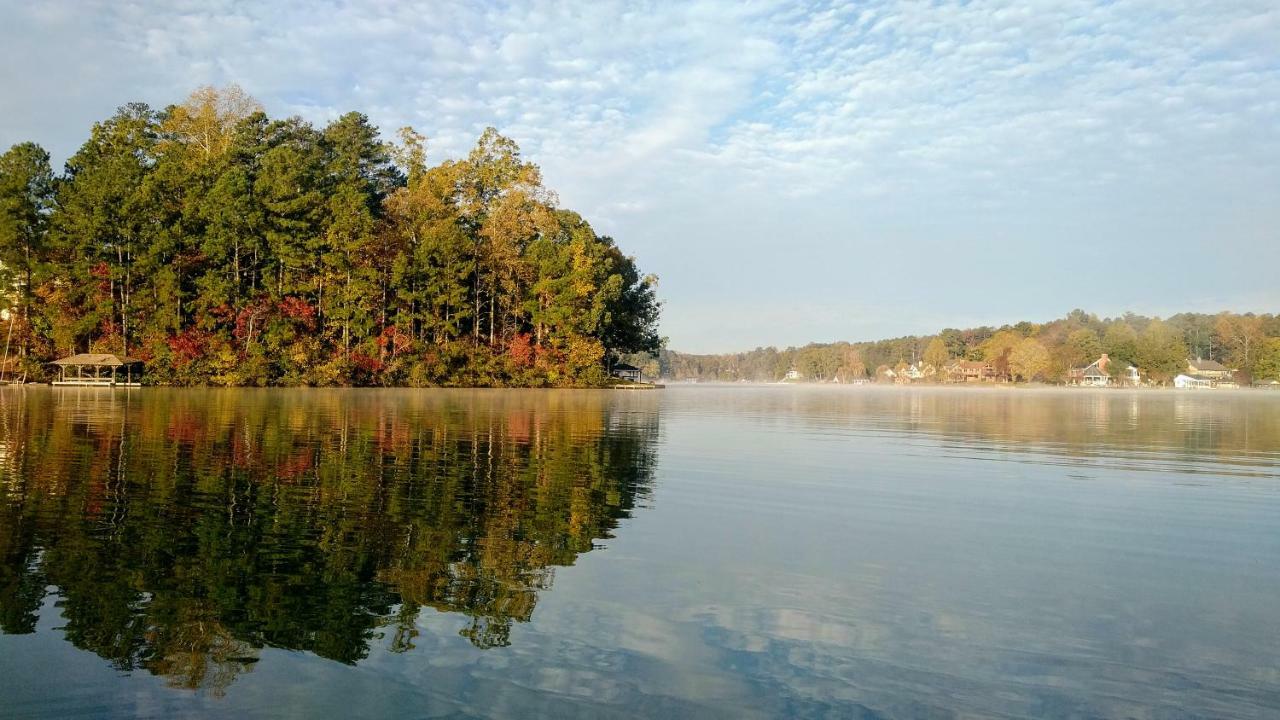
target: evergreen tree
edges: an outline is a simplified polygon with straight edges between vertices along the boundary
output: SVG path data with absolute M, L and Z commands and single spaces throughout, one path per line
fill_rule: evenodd
M 0 156 L 0 287 L 16 290 L 6 305 L 10 329 L 20 322 L 18 331 L 20 351 L 24 358 L 31 352 L 33 333 L 31 316 L 36 284 L 43 269 L 41 261 L 45 257 L 49 215 L 53 208 L 54 178 L 48 153 L 35 143 L 20 143 Z M 6 355 L 14 333 L 6 332 Z

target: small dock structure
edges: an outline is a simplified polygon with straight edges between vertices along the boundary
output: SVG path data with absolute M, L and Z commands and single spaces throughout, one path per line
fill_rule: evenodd
M 639 383 L 643 382 L 641 369 L 626 363 L 617 363 L 613 365 L 611 373 L 613 377 L 632 383 Z
M 144 362 L 139 359 L 111 354 L 85 353 L 63 358 L 52 363 L 59 368 L 60 379 L 53 382 L 53 386 L 139 387 Z
M 610 385 L 613 389 L 634 390 L 646 390 L 663 388 L 663 385 L 644 381 L 641 369 L 630 364 L 618 362 L 612 365 L 609 375 L 616 381 Z

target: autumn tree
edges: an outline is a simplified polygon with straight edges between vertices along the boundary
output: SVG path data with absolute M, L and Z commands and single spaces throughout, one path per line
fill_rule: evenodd
M 193 91 L 184 102 L 168 109 L 161 130 L 173 136 L 175 140 L 194 148 L 193 157 L 206 162 L 227 152 L 231 147 L 238 124 L 244 119 L 263 110 L 261 104 L 237 85 L 231 84 L 221 88 L 205 85 Z
M 1256 356 L 1256 348 L 1264 337 L 1262 318 L 1254 315 L 1236 315 L 1222 312 L 1218 317 L 1215 324 L 1215 332 L 1221 343 L 1228 350 L 1227 359 L 1237 368 L 1252 371 L 1252 364 Z
M 842 381 L 864 378 L 867 374 L 867 368 L 861 352 L 858 348 L 847 345 L 841 349 L 839 366 L 837 372 Z
M 931 339 L 924 352 L 922 358 L 924 363 L 932 365 L 934 369 L 940 372 L 943 368 L 950 360 L 950 352 L 943 338 L 939 336 Z
M 1029 382 L 1041 376 L 1049 369 L 1051 362 L 1049 353 L 1042 343 L 1034 338 L 1028 337 L 1017 343 L 1009 353 L 1008 364 L 1011 372 L 1024 381 Z
M 997 374 L 1007 378 L 1010 374 L 1010 355 L 1023 339 L 1020 335 L 1010 330 L 1001 330 L 982 344 L 982 359 L 991 364 Z
M 88 140 L 67 162 L 65 176 L 54 178 L 46 153 L 29 143 L 0 155 L 0 263 L 14 292 L 12 325 L 32 346 L 37 372 L 51 358 L 79 350 L 136 354 L 146 361 L 151 381 L 180 384 L 578 384 L 603 382 L 610 357 L 658 351 L 656 277 L 642 272 L 634 259 L 559 202 L 513 141 L 488 128 L 465 159 L 428 165 L 425 138 L 406 127 L 395 146 L 387 144 L 363 114 L 346 113 L 320 129 L 297 117 L 272 121 L 242 89 L 201 87 L 183 102 L 158 113 L 141 104 L 128 105 L 94 127 Z

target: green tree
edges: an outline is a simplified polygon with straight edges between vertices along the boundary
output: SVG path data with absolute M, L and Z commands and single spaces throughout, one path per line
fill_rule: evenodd
M 1130 324 L 1122 320 L 1113 322 L 1107 329 L 1102 341 L 1103 351 L 1108 354 L 1111 361 L 1127 364 L 1135 364 L 1137 348 L 1138 334 Z
M 0 283 L 5 289 L 17 287 L 17 297 L 13 299 L 13 311 L 21 322 L 21 352 L 25 357 L 31 350 L 31 309 L 41 261 L 45 257 L 49 214 L 53 208 L 54 180 L 48 153 L 35 143 L 20 143 L 0 156 Z
M 960 329 L 949 328 L 941 331 L 938 337 L 944 342 L 949 358 L 963 358 L 968 349 L 964 334 Z
M 1280 380 L 1280 337 L 1272 337 L 1264 340 L 1260 345 L 1257 352 L 1257 360 L 1254 365 L 1253 374 L 1254 380 Z
M 1089 328 L 1081 328 L 1070 333 L 1067 337 L 1063 347 L 1064 357 L 1068 367 L 1084 367 L 1098 358 L 1104 349 L 1096 332 Z
M 89 141 L 67 161 L 67 176 L 57 189 L 57 212 L 51 217 L 56 253 L 71 278 L 67 308 L 74 319 L 69 323 L 60 323 L 67 331 L 55 334 L 59 349 L 84 351 L 97 347 L 129 354 L 134 331 L 134 296 L 138 278 L 135 268 L 138 248 L 147 246 L 160 228 L 153 220 L 155 212 L 142 187 L 155 158 L 158 127 L 157 116 L 147 105 L 134 103 L 121 107 L 111 119 L 94 125 Z
M 1162 321 L 1153 319 L 1145 328 L 1137 341 L 1135 355 L 1135 363 L 1145 377 L 1153 381 L 1166 384 L 1185 368 L 1187 352 L 1180 331 Z

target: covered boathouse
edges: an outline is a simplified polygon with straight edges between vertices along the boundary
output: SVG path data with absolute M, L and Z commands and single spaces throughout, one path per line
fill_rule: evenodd
M 55 386 L 112 386 L 139 387 L 144 362 L 139 359 L 111 354 L 78 354 L 52 362 L 60 369 L 60 379 L 53 382 Z
M 611 375 L 616 378 L 634 383 L 638 383 L 642 382 L 642 374 L 639 368 L 629 364 L 620 362 L 613 365 Z

